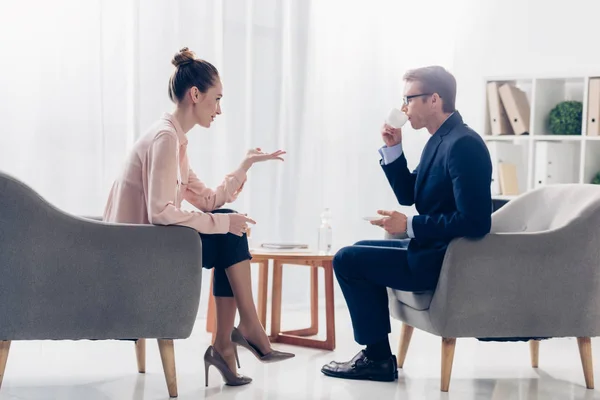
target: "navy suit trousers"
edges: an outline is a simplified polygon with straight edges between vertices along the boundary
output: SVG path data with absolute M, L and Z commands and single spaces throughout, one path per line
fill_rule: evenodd
M 356 342 L 362 345 L 372 344 L 386 339 L 391 330 L 388 303 L 387 287 L 409 291 L 417 291 L 433 289 L 415 277 L 408 265 L 407 254 L 408 240 L 370 240 L 359 242 L 352 246 L 344 247 L 335 254 L 333 261 L 333 267 L 349 309 L 354 331 L 354 335 Z

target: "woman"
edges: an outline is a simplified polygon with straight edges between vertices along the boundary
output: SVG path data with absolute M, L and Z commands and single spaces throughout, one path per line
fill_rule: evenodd
M 252 296 L 249 252 L 246 232 L 249 223 L 255 223 L 250 217 L 227 210 L 218 210 L 223 204 L 236 200 L 247 178 L 246 173 L 254 163 L 273 160 L 282 160 L 283 151 L 267 154 L 258 149 L 250 150 L 238 169 L 226 176 L 221 185 L 214 190 L 206 187 L 190 168 L 186 151 L 188 141 L 186 135 L 196 124 L 208 128 L 216 116 L 221 114 L 222 86 L 217 69 L 206 61 L 199 59 L 187 48 L 183 48 L 172 61 L 176 68 L 170 79 L 168 93 L 176 108 L 172 114 L 166 114 L 150 128 L 148 132 L 138 140 L 128 158 L 123 173 L 112 187 L 103 220 L 111 222 L 188 226 L 197 230 L 202 238 L 203 268 L 215 268 L 213 290 L 216 302 L 217 330 L 214 346 L 209 346 L 204 356 L 207 381 L 209 366 L 216 366 L 228 386 L 248 384 L 252 379 L 236 373 L 237 345 L 248 348 L 262 362 L 280 361 L 295 356 L 271 349 L 269 340 L 258 318 Z M 190 212 L 180 209 L 183 199 L 198 208 L 199 212 Z M 234 329 L 236 306 L 240 314 L 240 325 Z

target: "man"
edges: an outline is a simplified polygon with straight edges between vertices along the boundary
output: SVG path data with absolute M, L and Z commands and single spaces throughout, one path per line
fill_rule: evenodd
M 387 381 L 397 380 L 397 362 L 391 352 L 388 335 L 391 331 L 386 287 L 407 291 L 433 290 L 436 286 L 446 249 L 451 240 L 458 237 L 480 238 L 490 232 L 491 224 L 492 201 L 490 192 L 492 167 L 488 150 L 481 137 L 464 123 L 459 113 L 455 109 L 456 79 L 442 67 L 432 66 L 409 71 L 405 75 L 404 99 L 402 108 L 414 129 L 426 128 L 431 135 L 423 151 L 418 167 L 411 174 L 402 147 L 402 131 L 387 125 L 383 126 L 381 133 L 385 146 L 380 149 L 382 168 L 400 204 L 406 206 L 415 204 L 419 215 L 410 218 L 398 211 L 378 211 L 383 218 L 372 222 L 394 235 L 403 235 L 411 240 L 363 241 L 340 250 L 334 257 L 333 264 L 336 275 L 349 308 L 356 342 L 367 347 L 348 362 L 331 362 L 321 369 L 325 375 L 341 378 Z

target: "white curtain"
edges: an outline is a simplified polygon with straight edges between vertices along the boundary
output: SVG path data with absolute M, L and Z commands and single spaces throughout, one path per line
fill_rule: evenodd
M 177 50 L 186 45 L 219 68 L 224 86 L 223 113 L 210 130 L 195 128 L 188 134 L 191 163 L 200 178 L 215 186 L 225 174 L 236 168 L 248 147 L 261 147 L 267 151 L 283 148 L 289 153 L 284 164 L 256 164 L 240 199 L 232 206 L 259 221 L 252 234 L 255 241 L 296 241 L 316 245 L 319 214 L 325 206 L 333 211 L 333 244 L 335 249 L 364 238 L 380 238 L 383 232 L 360 219 L 380 208 L 400 210 L 378 164 L 379 129 L 390 108 L 401 106 L 402 75 L 406 69 L 436 63 L 452 69 L 454 16 L 458 10 L 456 3 L 433 0 L 429 2 L 386 0 L 355 2 L 336 0 L 115 0 L 83 1 L 74 0 L 36 1 L 4 0 L 0 14 L 0 117 L 0 169 L 21 178 L 56 206 L 75 214 L 100 214 L 110 187 L 132 142 L 161 114 L 173 108 L 167 97 L 167 81 L 173 69 L 169 62 Z M 303 303 L 308 300 L 308 273 L 292 268 L 284 291 L 284 303 Z M 415 167 L 428 134 L 405 129 L 404 137 L 410 166 Z
M 128 39 L 127 30 L 131 23 L 130 14 L 125 12 L 107 15 L 118 2 L 85 2 L 74 0 L 62 0 L 58 2 L 44 1 L 2 1 L 0 15 L 0 115 L 2 122 L 0 134 L 0 169 L 23 180 L 54 204 L 76 214 L 99 213 L 106 198 L 106 183 L 110 175 L 114 175 L 118 160 L 123 158 L 128 136 L 133 134 L 127 122 L 131 119 L 131 98 L 127 96 L 127 68 L 129 61 L 125 56 Z

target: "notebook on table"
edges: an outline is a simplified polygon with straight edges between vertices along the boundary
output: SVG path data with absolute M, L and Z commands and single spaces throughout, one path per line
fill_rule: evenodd
M 306 244 L 294 243 L 263 243 L 260 247 L 264 249 L 279 250 L 295 250 L 308 249 L 308 245 Z

